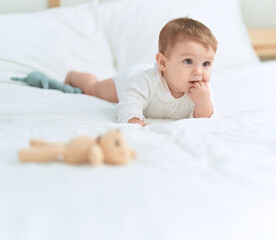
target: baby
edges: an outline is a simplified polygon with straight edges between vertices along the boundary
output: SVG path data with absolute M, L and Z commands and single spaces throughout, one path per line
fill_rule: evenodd
M 203 24 L 190 18 L 179 18 L 170 21 L 164 26 L 159 35 L 159 51 L 156 56 L 156 63 L 150 66 L 138 65 L 128 68 L 113 78 L 99 81 L 93 74 L 71 71 L 66 75 L 65 84 L 80 88 L 85 94 L 94 96 L 114 103 L 118 103 L 117 110 L 118 121 L 125 123 L 136 123 L 145 126 L 145 118 L 181 119 L 186 118 L 210 118 L 214 112 L 214 108 L 209 85 L 212 66 L 217 48 L 217 42 L 211 31 Z

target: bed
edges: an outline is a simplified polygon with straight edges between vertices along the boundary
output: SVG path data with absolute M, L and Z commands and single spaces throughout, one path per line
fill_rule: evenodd
M 34 13 L 0 15 L 0 208 L 0 240 L 69 239 L 130 240 L 180 239 L 199 240 L 276 239 L 276 85 L 276 61 L 261 62 L 252 47 L 249 36 L 241 15 L 238 1 L 205 0 L 189 1 L 120 1 L 101 3 L 94 1 L 84 4 L 56 8 Z M 169 19 L 188 15 L 206 23 L 218 38 L 219 47 L 212 77 L 212 87 L 220 117 L 210 119 L 185 119 L 177 121 L 154 119 L 146 119 L 150 124 L 145 127 L 131 124 L 120 124 L 116 122 L 116 105 L 90 96 L 79 94 L 66 94 L 60 91 L 35 88 L 10 80 L 10 76 L 24 76 L 32 70 L 42 71 L 59 81 L 63 81 L 66 72 L 72 69 L 94 73 L 101 79 L 112 76 L 129 65 L 141 62 L 146 63 L 154 61 L 160 27 Z M 111 129 L 119 129 L 126 137 L 129 143 L 137 152 L 137 157 L 127 165 L 117 166 L 102 165 L 97 167 L 64 165 L 59 163 L 43 164 L 20 164 L 17 157 L 18 150 L 27 147 L 29 139 L 40 138 L 50 141 L 66 141 L 74 137 L 85 135 L 98 136 Z

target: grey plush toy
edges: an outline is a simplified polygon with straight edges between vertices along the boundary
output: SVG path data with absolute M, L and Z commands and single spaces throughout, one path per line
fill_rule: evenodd
M 11 80 L 19 81 L 24 82 L 31 86 L 36 87 L 47 89 L 56 89 L 62 91 L 66 93 L 82 93 L 82 91 L 81 89 L 72 87 L 69 85 L 61 83 L 53 79 L 48 78 L 44 73 L 38 72 L 30 72 L 25 78 L 11 77 Z

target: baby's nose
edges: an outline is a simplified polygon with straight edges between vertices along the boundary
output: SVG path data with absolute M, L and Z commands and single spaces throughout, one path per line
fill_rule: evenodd
M 195 66 L 195 68 L 193 70 L 193 75 L 201 75 L 202 73 L 202 71 L 201 66 Z

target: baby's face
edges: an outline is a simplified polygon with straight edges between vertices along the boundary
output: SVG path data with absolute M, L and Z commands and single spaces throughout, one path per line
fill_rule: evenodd
M 201 81 L 209 83 L 211 74 L 211 70 L 215 55 L 214 50 L 210 46 L 208 50 L 201 44 L 193 41 L 181 41 L 174 46 L 170 51 L 170 56 L 166 60 L 166 68 L 164 72 L 163 70 L 163 75 L 170 89 L 173 96 L 178 97 L 182 96 L 184 93 L 188 93 L 194 82 Z

